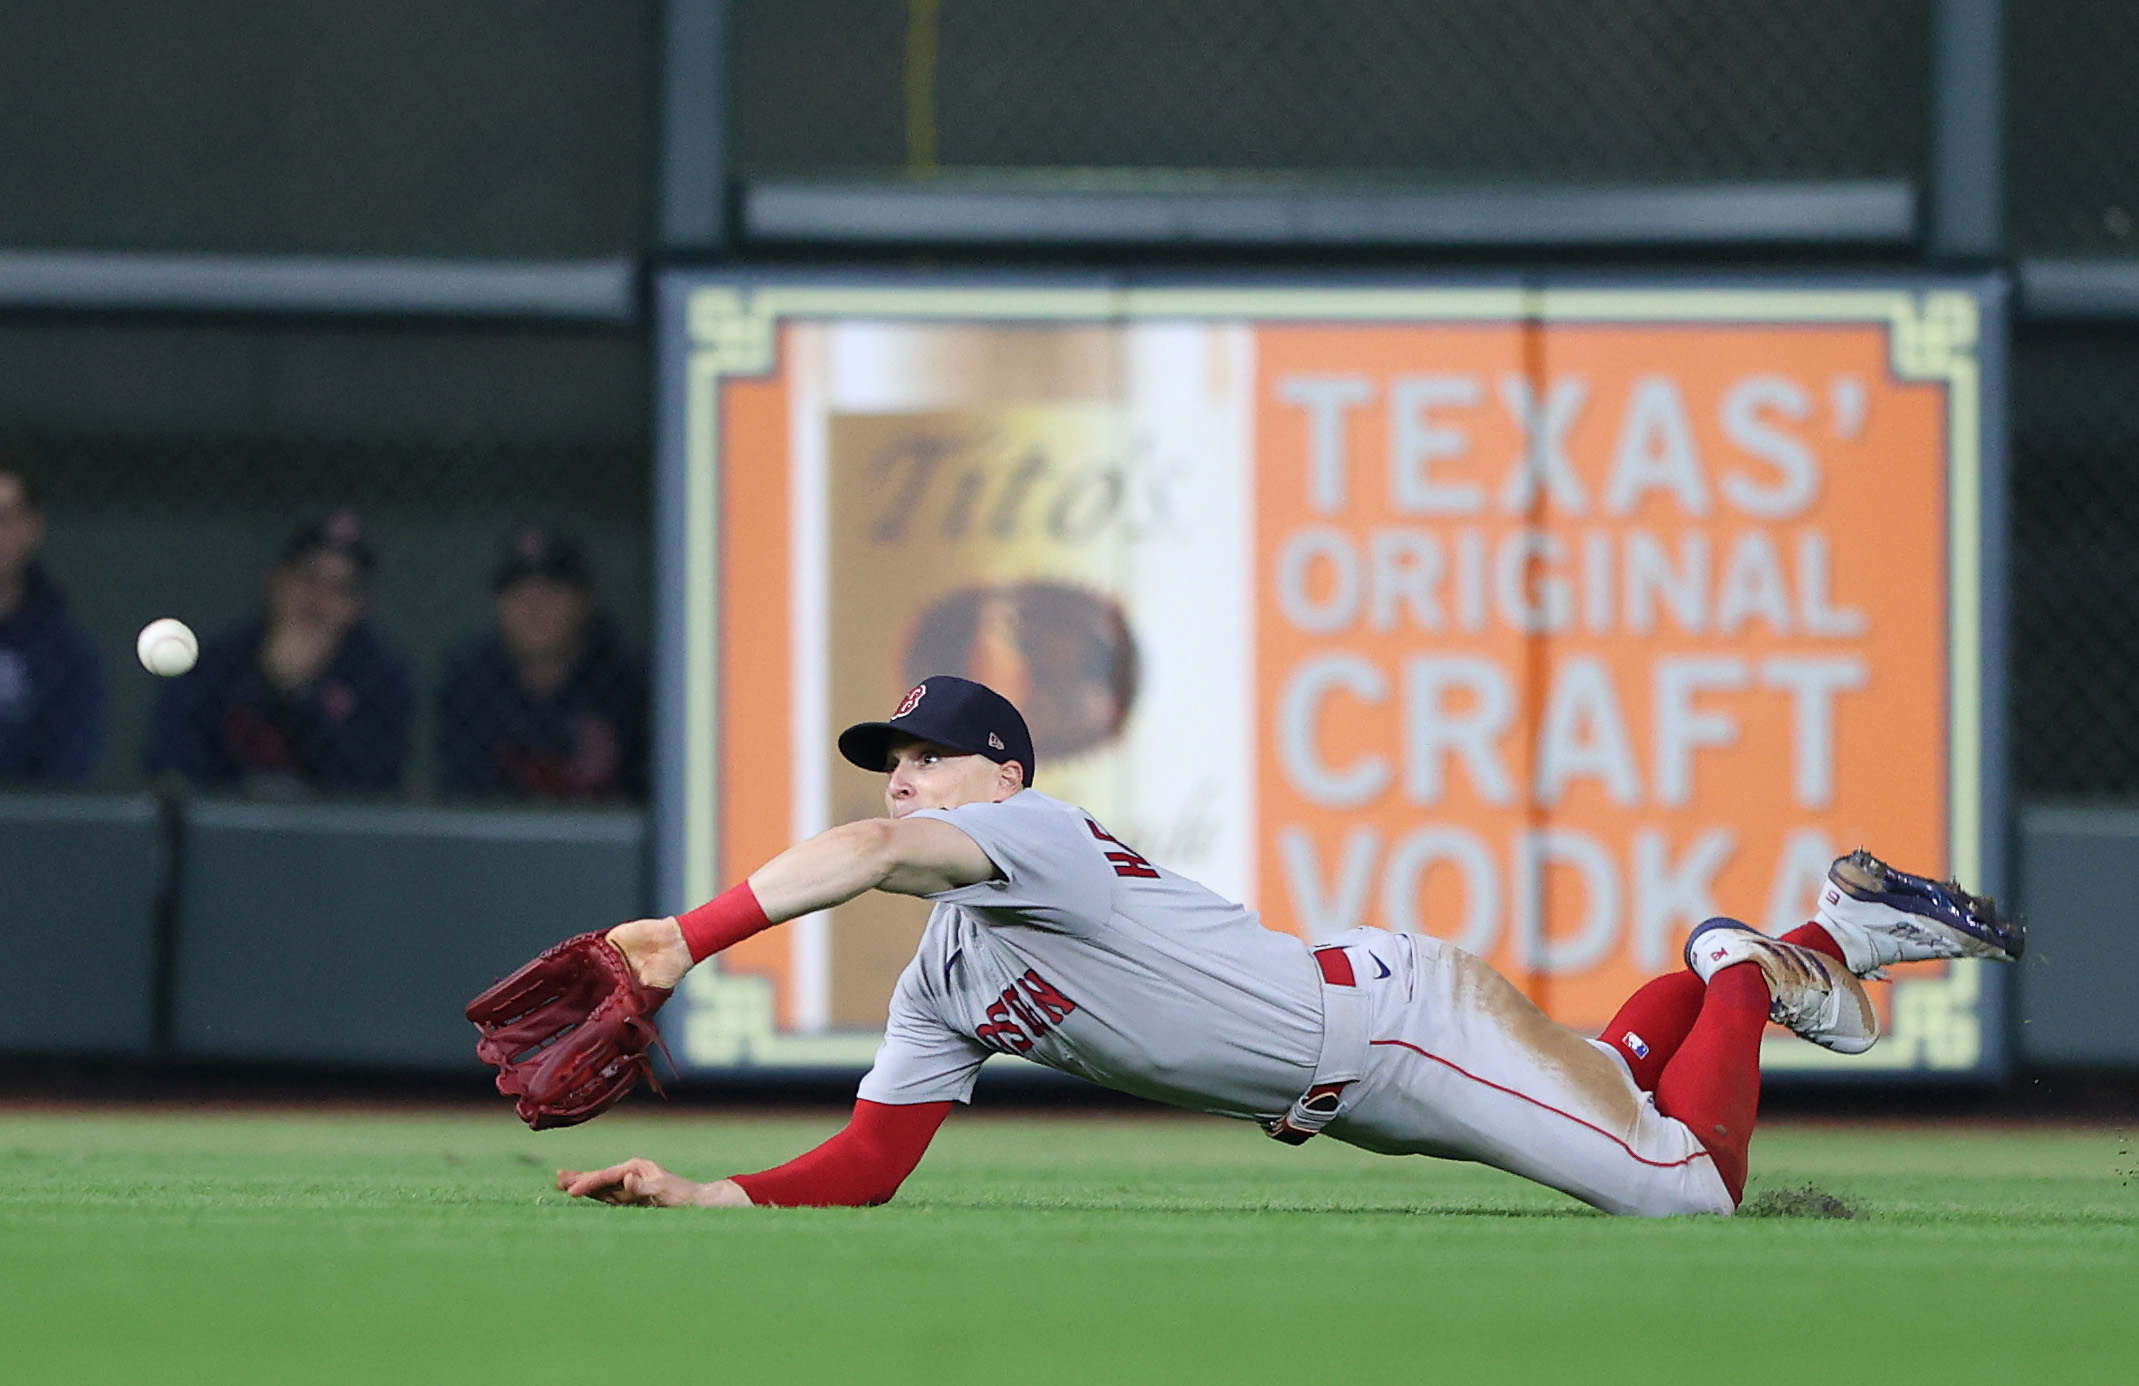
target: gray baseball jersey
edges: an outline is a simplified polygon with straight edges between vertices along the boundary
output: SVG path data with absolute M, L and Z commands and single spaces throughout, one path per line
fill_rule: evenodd
M 1255 913 L 1142 858 L 1081 809 L 1026 789 L 1006 801 L 915 813 L 949 822 L 970 836 L 998 867 L 1000 878 L 938 894 L 920 946 L 895 989 L 884 1043 L 858 1093 L 865 1100 L 896 1104 L 969 1099 L 980 1065 L 994 1051 L 1013 1053 L 1116 1089 L 1197 1110 L 1238 1117 L 1272 1117 L 1286 1111 L 1313 1079 L 1324 1024 L 1319 972 L 1303 940 L 1263 928 Z
M 939 894 L 920 947 L 895 990 L 885 1041 L 858 1095 L 887 1104 L 969 1099 L 980 1065 L 992 1051 L 1010 1052 L 1136 1095 L 1225 1116 L 1300 1119 L 1294 1105 L 1317 1079 L 1327 1013 L 1341 995 L 1358 996 L 1357 1081 L 1347 1081 L 1329 1135 L 1371 1150 L 1479 1160 L 1539 1181 L 1615 1213 L 1730 1212 L 1733 1202 L 1704 1146 L 1685 1125 L 1661 1114 L 1615 1053 L 1556 1025 L 1486 964 L 1439 940 L 1361 929 L 1324 943 L 1348 954 L 1350 978 L 1329 987 L 1304 941 L 1263 928 L 1254 913 L 1146 860 L 1078 808 L 1026 789 L 1005 802 L 919 812 L 963 829 L 1001 870 L 1001 878 Z

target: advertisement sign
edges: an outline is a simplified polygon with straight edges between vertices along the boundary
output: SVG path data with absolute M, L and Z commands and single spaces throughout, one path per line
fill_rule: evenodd
M 1805 920 L 1829 860 L 1862 843 L 1898 865 L 1991 885 L 1997 776 L 1984 699 L 2003 696 L 1984 642 L 1985 316 L 1997 306 L 1979 284 L 1305 287 L 829 282 L 681 274 L 666 284 L 664 892 L 673 908 L 707 898 L 802 836 L 882 811 L 883 777 L 853 769 L 832 748 L 839 727 L 886 715 L 907 687 L 936 672 L 980 678 L 1018 702 L 1035 733 L 1039 789 L 1083 805 L 1138 852 L 1258 908 L 1267 926 L 1317 938 L 1361 925 L 1433 933 L 1487 958 L 1562 1023 L 1593 1033 L 1641 980 L 1674 967 L 1687 929 L 1719 912 L 1779 933 Z M 876 894 L 752 939 L 693 975 L 673 1038 L 687 1067 L 865 1067 L 927 904 Z M 1919 965 L 1878 988 L 1892 1032 L 1870 1055 L 1845 1061 L 1774 1031 L 1768 1065 L 1867 1072 L 1976 1070 L 1999 1062 L 1996 1000 L 1975 965 Z

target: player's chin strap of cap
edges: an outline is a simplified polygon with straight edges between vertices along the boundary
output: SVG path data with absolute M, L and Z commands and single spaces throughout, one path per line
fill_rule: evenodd
M 1350 956 L 1343 946 L 1317 948 L 1313 955 L 1322 975 L 1323 1034 L 1313 1083 L 1283 1117 L 1262 1123 L 1267 1134 L 1286 1144 L 1301 1144 L 1319 1134 L 1344 1108 L 1344 1090 L 1363 1075 L 1367 1047 L 1365 991 L 1358 986 Z

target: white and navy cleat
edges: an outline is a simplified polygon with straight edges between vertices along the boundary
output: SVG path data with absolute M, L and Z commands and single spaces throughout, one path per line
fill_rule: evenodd
M 1810 1042 L 1843 1054 L 1860 1054 L 1871 1048 L 1881 1034 L 1877 1014 L 1860 981 L 1843 965 L 1820 951 L 1771 938 L 1736 920 L 1718 917 L 1703 922 L 1689 935 L 1684 954 L 1687 964 L 1706 984 L 1719 970 L 1743 962 L 1759 966 L 1771 995 L 1770 1018 Z
M 1890 963 L 1966 957 L 2015 962 L 2025 950 L 2025 928 L 2019 921 L 2002 918 L 1992 898 L 1972 896 L 1952 882 L 1942 883 L 1894 869 L 1861 848 L 1833 862 L 1820 895 L 1815 919 L 1844 952 L 1851 971 L 1860 977 L 1873 975 Z

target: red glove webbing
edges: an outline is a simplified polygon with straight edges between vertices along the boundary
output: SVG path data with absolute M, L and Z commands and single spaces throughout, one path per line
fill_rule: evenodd
M 677 917 L 694 964 L 770 927 L 771 922 L 745 879 L 702 906 Z
M 889 1201 L 919 1161 L 953 1104 L 948 1101 L 893 1105 L 858 1099 L 848 1125 L 820 1146 L 772 1170 L 732 1177 L 758 1206 L 872 1206 Z

